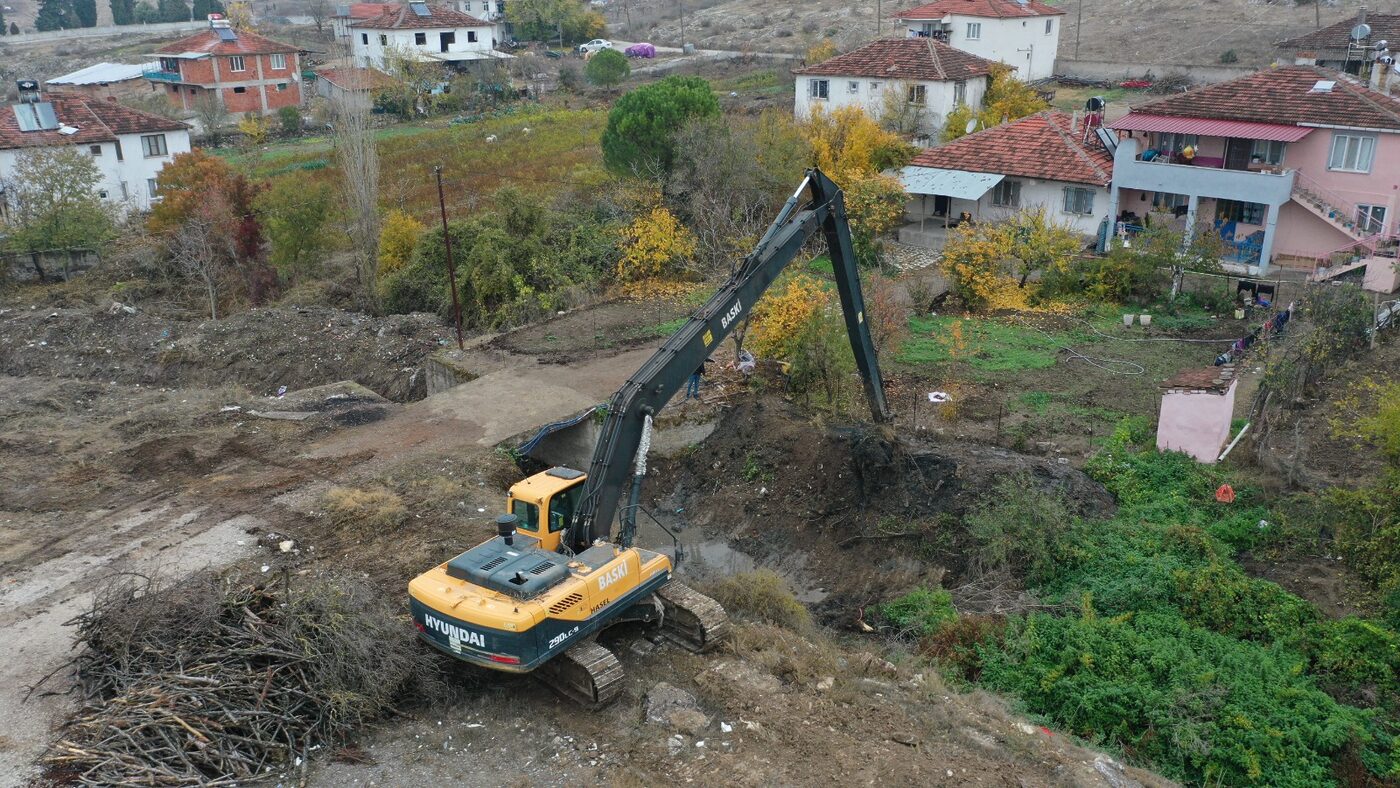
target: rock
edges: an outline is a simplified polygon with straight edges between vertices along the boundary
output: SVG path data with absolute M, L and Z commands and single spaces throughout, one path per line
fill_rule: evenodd
M 668 715 L 667 722 L 674 730 L 694 736 L 702 735 L 709 725 L 709 720 L 707 716 L 696 709 L 686 708 L 681 708 L 673 711 Z
M 819 691 L 823 692 L 831 690 L 834 686 L 834 677 L 827 676 L 829 677 L 824 677 L 817 682 L 815 688 Z
M 685 743 L 684 738 L 678 735 L 674 735 L 667 739 L 667 746 L 669 754 L 674 757 L 680 754 L 685 749 Z
M 1100 754 L 1094 760 L 1093 767 L 1099 774 L 1103 776 L 1107 784 L 1113 788 L 1143 788 L 1142 783 L 1124 774 L 1123 766 L 1114 760 Z
M 890 662 L 870 653 L 862 653 L 857 655 L 856 659 L 858 668 L 864 671 L 892 676 L 897 674 L 897 667 Z
M 688 692 L 666 682 L 659 682 L 648 691 L 645 704 L 645 716 L 648 723 L 663 725 L 670 725 L 672 713 L 682 710 L 690 710 L 698 713 L 698 704 L 694 696 Z

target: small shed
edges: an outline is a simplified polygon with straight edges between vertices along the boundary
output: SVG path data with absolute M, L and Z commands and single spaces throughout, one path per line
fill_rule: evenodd
M 1181 451 L 1206 464 L 1214 464 L 1230 435 L 1237 383 L 1234 366 L 1229 365 L 1184 370 L 1164 382 L 1157 434 L 1157 448 L 1162 451 Z

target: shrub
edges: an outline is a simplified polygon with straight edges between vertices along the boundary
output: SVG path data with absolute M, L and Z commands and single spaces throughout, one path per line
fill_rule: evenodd
M 635 89 L 623 95 L 613 106 L 601 142 L 605 163 L 612 170 L 619 173 L 648 172 L 654 170 L 669 171 L 675 158 L 674 137 L 691 119 L 718 116 L 720 111 L 718 102 L 708 82 L 698 77 L 669 76 L 658 82 Z
M 322 503 L 331 522 L 341 529 L 368 534 L 397 530 L 407 519 L 408 511 L 399 495 L 385 488 L 379 487 L 369 489 L 334 487 L 324 494 Z
M 790 275 L 780 287 L 774 286 L 761 298 L 752 311 L 745 339 L 746 345 L 759 356 L 790 361 L 796 353 L 801 332 L 816 312 L 824 307 L 828 300 L 828 294 L 818 279 L 805 273 Z
M 584 69 L 584 75 L 589 82 L 595 85 L 606 88 L 612 88 L 624 81 L 631 73 L 630 65 L 625 55 L 612 49 L 604 49 L 592 55 Z
M 381 231 L 379 247 L 379 265 L 378 272 L 381 277 L 399 270 L 409 262 L 420 237 L 426 229 L 424 224 L 403 210 L 393 209 L 386 215 Z
M 1223 64 L 1230 64 L 1237 63 L 1239 59 L 1237 53 L 1232 49 L 1228 49 L 1221 53 L 1218 61 Z
M 952 603 L 948 590 L 920 587 L 879 607 L 880 614 L 893 625 L 902 631 L 919 636 L 929 636 L 935 634 L 944 623 L 956 619 L 957 612 Z
M 301 132 L 302 125 L 302 119 L 300 111 L 298 107 L 290 106 L 284 106 L 278 110 L 277 116 L 281 134 L 288 137 L 294 136 Z
M 833 40 L 829 38 L 824 38 L 808 48 L 805 57 L 805 63 L 809 66 L 815 65 L 830 59 L 838 54 L 838 50 Z M 805 30 L 807 23 L 804 24 L 804 32 L 812 32 Z M 812 19 L 807 22 L 815 24 Z
M 1003 270 L 1011 252 L 1011 238 L 1001 226 L 969 223 L 955 228 L 947 240 L 941 262 L 942 271 L 948 279 L 952 290 L 967 307 L 974 310 L 983 308 L 1012 282 Z
M 795 596 L 786 580 L 771 569 L 758 569 L 753 571 L 735 574 L 721 579 L 707 589 L 710 595 L 730 612 L 742 613 L 763 621 L 797 631 L 805 631 L 812 627 L 811 615 L 807 609 Z
M 967 528 L 977 545 L 973 560 L 983 571 L 1007 568 L 1033 585 L 1047 579 L 1056 568 L 1056 563 L 1064 549 L 1062 541 L 1074 522 L 1062 495 L 1043 491 L 1029 475 L 1015 474 L 1000 478 L 964 519 Z
M 636 217 L 623 231 L 623 253 L 617 264 L 616 273 L 618 280 L 635 281 L 674 272 L 683 262 L 693 258 L 697 248 L 695 236 L 665 207 L 654 207 L 648 212 Z
M 789 370 L 789 389 L 795 393 L 808 393 L 818 391 L 823 394 L 828 407 L 840 410 L 848 400 L 847 395 L 853 391 L 851 384 L 855 369 L 854 356 L 841 312 L 827 301 L 808 318 L 798 332 Z

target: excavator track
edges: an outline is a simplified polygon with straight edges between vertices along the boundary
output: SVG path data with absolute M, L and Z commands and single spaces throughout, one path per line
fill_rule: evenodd
M 590 711 L 609 705 L 620 694 L 624 675 L 623 667 L 614 654 L 606 648 L 593 641 L 587 641 L 574 646 L 545 663 L 534 671 L 533 675 L 557 692 L 575 701 Z
M 674 642 L 695 653 L 702 653 L 712 650 L 727 636 L 729 629 L 729 620 L 723 608 L 717 601 L 673 580 L 658 590 L 657 594 L 664 606 L 663 633 Z

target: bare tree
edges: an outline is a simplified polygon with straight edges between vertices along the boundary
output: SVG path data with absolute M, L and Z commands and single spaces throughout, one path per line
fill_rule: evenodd
M 179 228 L 167 236 L 167 250 L 170 260 L 185 277 L 197 280 L 202 284 L 208 299 L 211 320 L 217 320 L 218 288 L 223 273 L 225 256 L 221 251 L 217 222 L 205 211 L 198 211 Z
M 223 130 L 229 119 L 229 114 L 218 95 L 213 91 L 202 91 L 199 97 L 195 99 L 193 106 L 195 117 L 210 143 L 217 145 L 221 137 Z
M 307 13 L 311 18 L 316 28 L 318 34 L 322 33 L 324 24 L 330 13 L 331 7 L 330 0 L 308 0 L 305 8 Z
M 347 229 L 353 245 L 352 249 L 358 284 L 366 306 L 375 311 L 378 303 L 375 279 L 378 263 L 378 249 L 380 222 L 378 211 L 380 169 L 372 125 L 370 102 L 363 100 L 363 91 L 370 88 L 366 70 L 352 69 L 349 88 L 331 101 L 336 153 L 344 181 L 349 225 Z
M 905 85 L 898 82 L 882 91 L 879 115 L 880 125 L 890 131 L 907 136 L 912 136 L 928 133 L 928 113 L 925 105 L 911 102 Z

